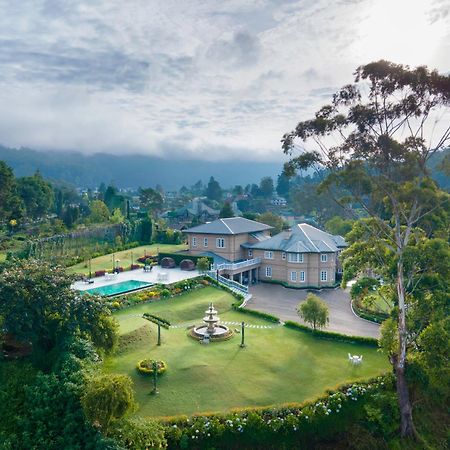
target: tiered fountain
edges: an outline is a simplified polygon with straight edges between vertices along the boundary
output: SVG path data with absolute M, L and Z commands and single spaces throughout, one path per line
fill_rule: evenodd
M 224 325 L 218 323 L 220 320 L 217 314 L 217 312 L 214 308 L 211 302 L 209 308 L 205 312 L 205 316 L 203 319 L 204 324 L 194 328 L 190 331 L 191 336 L 199 340 L 204 340 L 225 339 L 232 336 L 233 332 L 229 328 Z

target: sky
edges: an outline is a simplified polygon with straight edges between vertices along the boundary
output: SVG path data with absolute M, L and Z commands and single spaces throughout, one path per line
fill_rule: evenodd
M 425 64 L 444 73 L 450 73 L 450 0 L 130 0 L 0 0 L 0 145 L 62 151 L 153 154 L 169 158 L 186 158 L 210 160 L 242 160 L 281 161 L 280 138 L 300 121 L 308 119 L 340 87 L 352 81 L 352 74 L 359 65 L 381 59 L 415 66 Z

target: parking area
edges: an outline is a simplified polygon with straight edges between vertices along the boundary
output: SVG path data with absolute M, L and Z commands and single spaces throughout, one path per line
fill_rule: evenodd
M 247 308 L 266 312 L 274 315 L 283 320 L 291 320 L 303 323 L 296 310 L 299 303 L 306 298 L 307 292 L 312 292 L 320 297 L 329 306 L 329 324 L 324 330 L 339 332 L 344 334 L 372 337 L 379 337 L 379 325 L 361 319 L 352 312 L 350 304 L 350 298 L 349 293 L 339 288 L 337 289 L 324 289 L 320 291 L 312 291 L 296 289 L 289 289 L 279 285 L 260 283 L 250 288 L 250 292 L 252 297 L 247 304 Z

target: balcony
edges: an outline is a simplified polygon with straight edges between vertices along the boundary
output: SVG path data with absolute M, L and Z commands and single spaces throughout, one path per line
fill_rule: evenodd
M 243 269 L 249 268 L 253 268 L 261 263 L 261 258 L 252 258 L 254 259 L 249 259 L 247 260 L 234 263 L 230 263 L 214 264 L 212 268 L 214 270 L 224 270 L 233 271 L 237 270 L 241 271 Z

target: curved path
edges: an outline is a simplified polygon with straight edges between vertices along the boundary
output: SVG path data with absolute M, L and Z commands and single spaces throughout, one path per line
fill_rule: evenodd
M 250 292 L 253 296 L 247 303 L 246 308 L 266 312 L 274 315 L 278 317 L 282 320 L 290 320 L 302 323 L 302 321 L 298 315 L 296 309 L 300 301 L 304 300 L 308 292 L 312 292 L 319 296 L 328 305 L 329 309 L 330 320 L 329 325 L 323 330 L 338 332 L 342 334 L 375 337 L 379 337 L 379 325 L 364 320 L 358 317 L 352 312 L 350 304 L 350 298 L 349 293 L 339 288 L 335 289 L 326 289 L 319 291 L 314 291 L 295 289 L 289 289 L 279 285 L 261 283 L 250 288 Z

